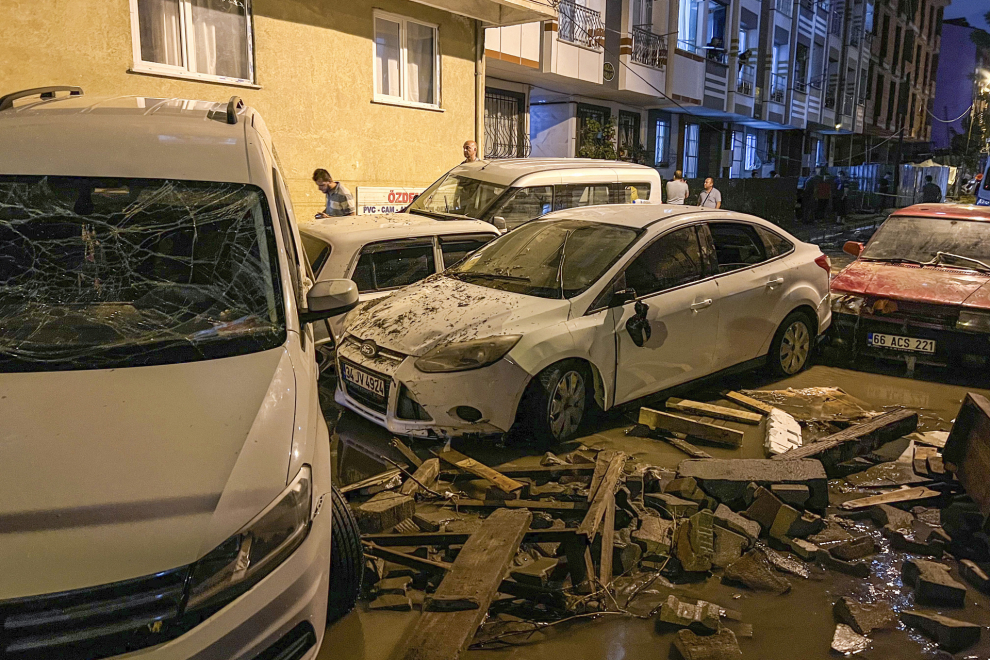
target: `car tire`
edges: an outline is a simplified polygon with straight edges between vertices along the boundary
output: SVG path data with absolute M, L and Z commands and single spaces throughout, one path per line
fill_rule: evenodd
M 361 544 L 361 537 L 357 522 L 347 502 L 336 486 L 332 486 L 330 580 L 328 604 L 328 623 L 332 623 L 342 617 L 353 608 L 360 592 L 364 569 L 364 556 Z
M 551 365 L 534 377 L 528 386 L 520 406 L 521 420 L 530 433 L 537 446 L 544 449 L 552 448 L 574 437 L 594 402 L 593 396 L 594 386 L 588 369 L 580 361 L 568 360 Z
M 786 377 L 794 375 L 806 368 L 810 362 L 814 346 L 813 325 L 807 314 L 800 312 L 793 312 L 784 319 L 776 333 L 767 356 L 769 369 L 775 376 Z

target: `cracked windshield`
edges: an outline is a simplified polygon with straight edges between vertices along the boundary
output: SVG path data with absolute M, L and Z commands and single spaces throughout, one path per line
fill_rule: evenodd
M 261 190 L 246 185 L 157 180 L 56 177 L 0 177 L 0 284 L 5 292 L 0 306 L 0 371 L 23 371 L 104 368 L 125 364 L 157 364 L 215 358 L 269 349 L 281 343 L 284 332 L 272 229 Z
M 862 255 L 864 259 L 883 261 L 893 260 L 924 263 L 929 261 L 946 265 L 958 265 L 990 271 L 990 224 L 965 220 L 910 217 L 893 217 L 879 230 Z
M 427 215 L 436 214 L 464 216 L 470 218 L 480 218 L 487 208 L 505 191 L 506 187 L 462 176 L 449 175 L 434 184 L 416 199 L 409 207 L 409 212 L 419 212 Z

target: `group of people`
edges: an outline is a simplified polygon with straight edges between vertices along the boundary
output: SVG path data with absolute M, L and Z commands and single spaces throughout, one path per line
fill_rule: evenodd
M 683 176 L 682 170 L 676 170 L 674 178 L 666 184 L 666 199 L 664 203 L 675 205 L 685 205 L 690 194 L 689 186 Z M 711 176 L 704 180 L 703 188 L 698 197 L 698 206 L 704 208 L 720 209 L 722 205 L 722 197 L 720 191 L 714 187 L 714 180 Z

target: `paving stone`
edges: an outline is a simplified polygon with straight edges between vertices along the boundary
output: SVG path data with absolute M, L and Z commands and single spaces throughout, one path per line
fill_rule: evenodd
M 628 531 L 624 530 L 625 533 L 617 536 L 613 544 L 613 575 L 622 575 L 638 564 L 643 555 L 643 551 L 641 547 L 631 539 L 631 536 Z
M 990 579 L 984 569 L 974 562 L 963 558 L 960 562 L 960 573 L 965 580 L 982 592 L 986 593 L 990 593 Z
M 694 502 L 680 498 L 674 495 L 666 493 L 647 493 L 644 497 L 644 501 L 647 507 L 655 509 L 663 516 L 667 518 L 675 517 L 680 518 L 689 517 L 697 513 L 699 509 L 698 504 Z
M 743 655 L 735 635 L 729 628 L 723 628 L 713 635 L 703 636 L 696 635 L 693 631 L 686 629 L 679 630 L 674 641 L 674 646 L 684 660 L 735 660 Z
M 836 652 L 845 655 L 859 653 L 869 648 L 871 641 L 870 639 L 857 633 L 849 626 L 845 624 L 837 624 L 831 644 L 831 649 Z
M 772 570 L 768 559 L 762 550 L 755 549 L 748 552 L 740 559 L 725 569 L 724 577 L 729 580 L 741 583 L 756 591 L 765 591 L 778 594 L 783 594 L 790 590 L 791 586 L 788 581 L 776 575 Z
M 836 523 L 831 521 L 825 521 L 825 526 L 822 530 L 807 537 L 807 540 L 822 548 L 826 549 L 835 545 L 852 540 L 854 537 L 842 527 Z
M 510 576 L 521 584 L 538 587 L 545 587 L 549 582 L 555 570 L 559 564 L 559 560 L 554 558 L 541 557 L 523 566 L 510 571 Z
M 408 576 L 409 577 L 415 577 L 417 573 L 413 568 L 403 565 L 386 561 L 383 568 L 383 578 L 391 578 Z
M 966 587 L 952 578 L 949 572 L 949 567 L 936 562 L 919 559 L 908 559 L 902 566 L 902 579 L 904 583 L 910 585 L 915 589 L 917 602 L 939 604 L 958 607 L 964 607 Z
M 842 597 L 834 604 L 833 613 L 837 620 L 848 625 L 859 634 L 868 634 L 875 629 L 883 629 L 896 627 L 898 617 L 889 604 L 882 602 L 870 604 L 865 604 L 849 597 Z
M 778 552 L 770 548 L 762 548 L 766 554 L 768 562 L 775 568 L 782 572 L 791 574 L 805 579 L 809 578 L 810 574 L 809 570 L 801 563 L 788 556 Z
M 774 484 L 769 488 L 773 494 L 784 503 L 797 508 L 803 508 L 810 498 L 810 490 L 807 485 L 799 484 Z
M 713 514 L 709 511 L 701 511 L 692 516 L 678 527 L 676 535 L 676 555 L 685 571 L 692 572 L 702 572 L 711 570 L 714 551 L 713 522 Z
M 820 547 L 817 559 L 821 564 L 827 568 L 849 575 L 860 578 L 867 578 L 870 574 L 870 564 L 862 561 L 846 561 L 835 557 L 826 549 Z
M 639 527 L 631 536 L 632 540 L 642 548 L 644 555 L 668 555 L 673 542 L 674 528 L 674 523 L 661 517 L 656 511 L 648 510 L 645 515 L 640 517 Z
M 876 546 L 872 537 L 868 535 L 864 535 L 834 546 L 829 548 L 829 552 L 835 557 L 844 561 L 851 561 L 867 557 L 876 554 Z
M 799 484 L 809 487 L 810 496 L 807 505 L 810 509 L 823 510 L 829 505 L 827 481 L 824 468 L 819 461 L 805 459 L 789 461 L 782 461 L 767 459 L 687 459 L 678 465 L 679 477 L 693 477 L 707 494 L 724 503 L 730 504 L 744 499 L 749 482 L 768 487 L 773 484 Z
M 438 532 L 443 530 L 446 523 L 457 519 L 458 515 L 448 510 L 418 510 L 412 515 L 412 520 L 422 532 Z
M 745 516 L 759 523 L 763 532 L 769 532 L 783 503 L 767 489 L 761 487 L 755 492 L 753 503 L 745 510 Z
M 786 539 L 790 550 L 791 551 L 805 561 L 810 561 L 815 559 L 819 550 L 818 546 L 803 539 L 797 538 Z
M 714 525 L 727 529 L 743 536 L 748 539 L 751 546 L 760 536 L 761 528 L 759 523 L 734 512 L 726 505 L 720 504 L 714 512 Z
M 376 495 L 364 503 L 354 508 L 355 517 L 362 533 L 381 533 L 394 527 L 405 520 L 409 519 L 416 512 L 416 503 L 413 497 L 391 492 L 383 492 Z
M 389 594 L 385 594 L 372 601 L 369 605 L 369 610 L 411 611 L 412 607 L 412 603 L 410 597 L 405 595 Z
M 941 527 L 941 514 L 939 508 L 916 506 L 912 508 L 911 513 L 920 521 L 932 527 Z
M 714 566 L 724 568 L 728 566 L 739 559 L 744 551 L 750 546 L 750 542 L 746 537 L 724 528 L 720 527 L 715 527 L 714 532 L 714 554 L 712 562 Z
M 659 618 L 662 622 L 682 628 L 689 628 L 700 633 L 709 633 L 718 631 L 720 627 L 720 606 L 701 600 L 695 603 L 680 600 L 675 595 L 669 595 L 660 609 Z
M 899 551 L 908 553 L 941 558 L 944 552 L 944 545 L 940 542 L 933 544 L 926 542 L 918 541 L 913 534 L 906 533 L 901 529 L 895 529 L 892 525 L 888 525 L 883 528 L 882 532 L 883 536 L 889 540 L 892 548 Z
M 790 533 L 791 527 L 801 516 L 801 512 L 786 504 L 781 503 L 768 532 L 770 537 L 774 538 L 781 539 L 787 536 L 795 536 Z
M 700 504 L 707 499 L 706 493 L 699 488 L 698 483 L 694 478 L 689 477 L 674 479 L 665 485 L 662 492 L 671 494 L 686 500 L 689 500 Z
M 881 528 L 889 525 L 896 529 L 909 529 L 913 526 L 914 516 L 910 513 L 890 505 L 880 504 L 868 509 L 868 513 L 876 525 Z
M 932 613 L 916 611 L 902 611 L 900 615 L 901 620 L 905 625 L 918 630 L 938 644 L 942 648 L 953 653 L 959 652 L 980 640 L 981 626 Z
M 376 582 L 374 590 L 378 595 L 391 594 L 405 595 L 407 592 L 413 580 L 411 576 L 404 576 L 400 577 L 386 578 Z
M 825 520 L 820 516 L 814 513 L 806 511 L 797 519 L 792 523 L 788 531 L 788 535 L 793 537 L 806 538 L 823 530 L 826 525 Z

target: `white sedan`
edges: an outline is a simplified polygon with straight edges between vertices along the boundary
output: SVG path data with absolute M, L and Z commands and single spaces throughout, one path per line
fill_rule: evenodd
M 697 379 L 762 364 L 785 376 L 805 368 L 816 339 L 831 323 L 828 295 L 830 263 L 816 246 L 803 243 L 766 220 L 738 213 L 684 206 L 642 205 L 585 207 L 552 213 L 509 232 L 446 271 L 353 310 L 345 321 L 345 336 L 339 347 L 337 402 L 399 435 L 439 437 L 506 433 L 515 424 L 525 425 L 534 438 L 548 445 L 573 437 L 591 405 L 606 409 Z

